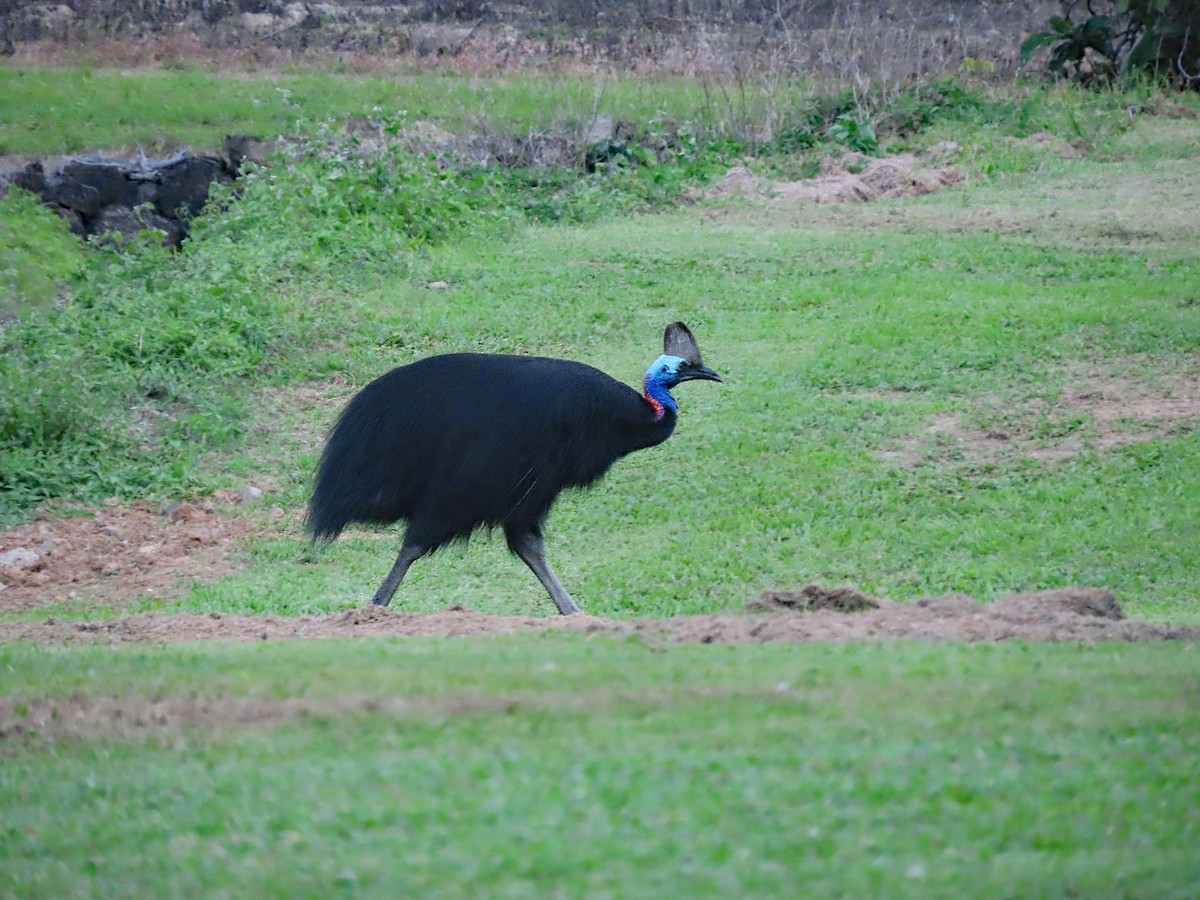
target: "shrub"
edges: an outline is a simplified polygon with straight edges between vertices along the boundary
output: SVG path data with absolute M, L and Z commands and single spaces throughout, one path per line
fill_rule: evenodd
M 1066 77 L 1085 84 L 1106 84 L 1121 76 L 1137 72 L 1171 79 L 1184 88 L 1200 89 L 1200 32 L 1200 4 L 1200 0 L 1089 0 L 1082 6 L 1086 15 L 1076 15 L 1081 3 L 1074 1 L 1064 4 L 1064 14 L 1049 19 L 1046 30 L 1033 34 L 1023 42 L 1020 52 L 1021 62 L 1027 62 L 1037 50 L 1045 46 L 1052 47 L 1046 70 L 1054 77 Z

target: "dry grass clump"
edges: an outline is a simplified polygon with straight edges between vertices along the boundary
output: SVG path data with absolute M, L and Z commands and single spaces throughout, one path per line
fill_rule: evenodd
M 1055 2 L 977 6 L 939 0 L 911 4 L 870 2 L 824 3 L 808 0 L 768 9 L 760 4 L 728 4 L 707 0 L 681 5 L 670 0 L 540 5 L 435 1 L 420 3 L 273 3 L 249 13 L 242 4 L 184 0 L 135 5 L 111 0 L 92 0 L 71 5 L 39 3 L 11 4 L 0 16 L 0 34 L 6 35 L 4 50 L 26 63 L 73 61 L 128 65 L 196 63 L 227 66 L 332 65 L 358 72 L 437 67 L 480 72 L 539 67 L 596 69 L 614 66 L 633 73 L 702 76 L 798 75 L 841 86 L 891 85 L 966 69 L 1005 77 L 1016 70 L 1020 41 L 1058 9 Z

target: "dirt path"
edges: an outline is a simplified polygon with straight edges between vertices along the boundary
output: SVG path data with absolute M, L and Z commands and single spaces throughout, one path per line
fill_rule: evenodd
M 204 640 L 235 641 L 311 639 L 345 637 L 462 637 L 562 630 L 609 636 L 635 636 L 671 643 L 709 643 L 732 644 L 910 640 L 984 642 L 1011 640 L 1070 641 L 1197 640 L 1200 628 L 1180 628 L 1130 621 L 1108 590 L 1078 588 L 1011 596 L 992 604 L 982 604 L 960 594 L 903 604 L 866 597 L 848 588 L 825 589 L 812 585 L 800 592 L 768 592 L 746 613 L 686 616 L 667 619 L 610 620 L 583 615 L 549 618 L 492 616 L 456 607 L 440 613 L 413 613 L 370 607 L 324 616 L 297 617 L 147 613 L 98 622 L 56 621 L 0 623 L 0 641 L 20 640 L 46 643 L 164 644 Z

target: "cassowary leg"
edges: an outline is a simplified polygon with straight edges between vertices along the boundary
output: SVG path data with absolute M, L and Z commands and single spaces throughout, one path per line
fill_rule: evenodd
M 371 601 L 373 605 L 387 606 L 391 600 L 411 565 L 428 551 L 428 548 L 420 545 L 411 545 L 406 543 L 402 547 L 395 563 L 384 581 L 375 593 Z
M 539 579 L 562 614 L 567 615 L 579 612 L 579 608 L 549 566 L 545 554 L 544 542 L 540 534 L 526 532 L 519 534 L 507 534 L 510 549 L 522 559 Z

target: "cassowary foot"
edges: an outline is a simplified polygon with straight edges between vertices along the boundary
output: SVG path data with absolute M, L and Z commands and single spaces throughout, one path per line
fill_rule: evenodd
M 419 558 L 427 552 L 428 548 L 422 546 L 405 544 L 401 549 L 396 561 L 387 577 L 377 590 L 371 600 L 371 605 L 387 607 L 411 565 Z
M 527 564 L 545 588 L 562 615 L 571 615 L 581 611 L 565 589 L 546 561 L 543 539 L 540 534 L 526 532 L 508 535 L 509 547 Z
M 582 611 L 569 595 L 561 597 L 553 597 L 561 615 L 573 615 Z

